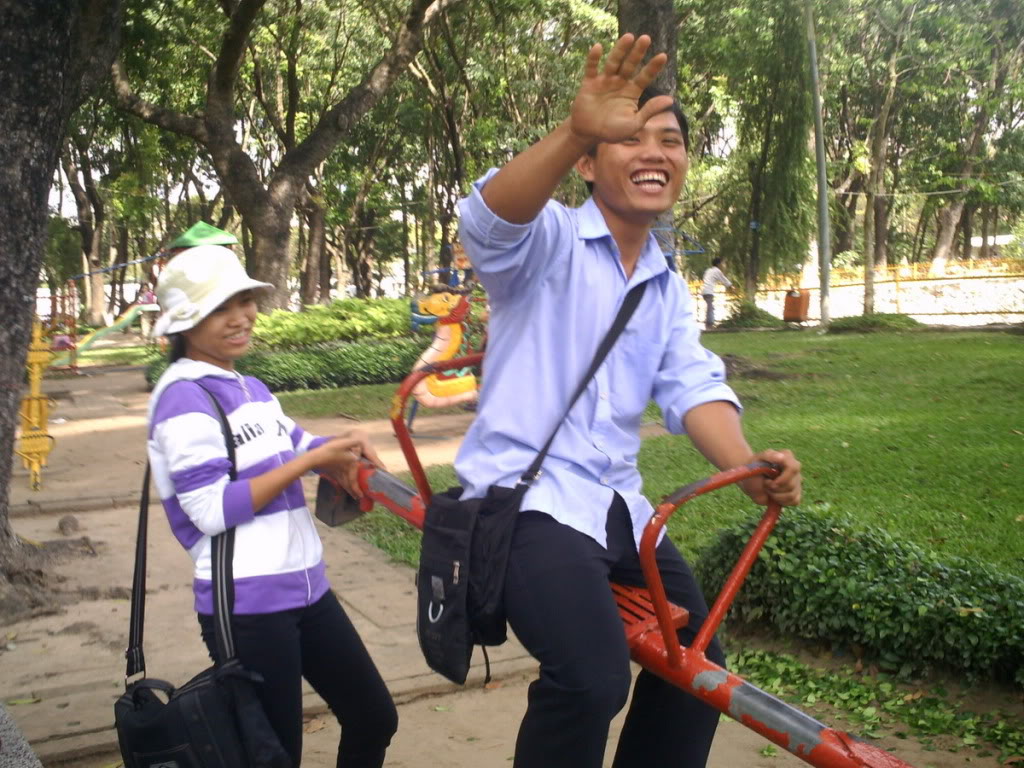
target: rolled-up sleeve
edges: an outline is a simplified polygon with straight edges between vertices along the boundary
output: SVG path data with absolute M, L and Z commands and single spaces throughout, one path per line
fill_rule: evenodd
M 742 407 L 737 396 L 726 383 L 725 365 L 720 358 L 700 344 L 700 331 L 696 323 L 691 300 L 687 292 L 678 286 L 674 286 L 673 301 L 667 302 L 671 308 L 669 315 L 669 336 L 664 355 L 654 382 L 653 395 L 664 416 L 666 429 L 673 434 L 684 434 L 684 417 L 689 410 L 702 404 L 715 401 L 731 402 L 740 412 Z
M 492 296 L 505 295 L 515 291 L 527 290 L 538 281 L 557 255 L 568 251 L 563 241 L 575 231 L 574 223 L 567 209 L 559 203 L 550 201 L 532 222 L 525 224 L 510 223 L 491 211 L 480 192 L 498 170 L 493 168 L 474 183 L 468 196 L 459 202 L 460 239 L 480 281 Z

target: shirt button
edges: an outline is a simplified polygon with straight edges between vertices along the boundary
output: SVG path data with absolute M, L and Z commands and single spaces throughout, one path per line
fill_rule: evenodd
M 607 401 L 608 400 L 608 396 L 606 392 L 602 392 L 600 395 L 600 399 Z

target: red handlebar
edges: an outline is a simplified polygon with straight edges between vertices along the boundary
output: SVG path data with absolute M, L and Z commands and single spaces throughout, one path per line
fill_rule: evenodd
M 702 494 L 757 476 L 776 477 L 780 471 L 779 466 L 766 462 L 758 461 L 747 465 L 729 469 L 682 487 L 668 496 L 656 509 L 645 529 L 640 544 L 640 559 L 643 572 L 663 637 L 670 667 L 679 667 L 682 660 L 682 652 L 678 637 L 673 627 L 669 604 L 657 564 L 655 551 L 662 530 L 673 513 L 684 503 Z M 694 651 L 703 654 L 746 577 L 764 543 L 778 519 L 781 509 L 775 502 L 769 504 L 766 512 L 721 591 L 691 646 Z

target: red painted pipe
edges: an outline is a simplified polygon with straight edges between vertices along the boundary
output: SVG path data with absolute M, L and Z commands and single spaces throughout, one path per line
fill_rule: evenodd
M 669 518 L 686 501 L 713 490 L 760 475 L 777 476 L 778 468 L 766 462 L 756 462 L 749 465 L 724 471 L 705 479 L 683 487 L 667 497 L 656 509 L 644 531 L 639 549 L 641 565 L 661 631 L 670 667 L 677 668 L 681 662 L 681 646 L 671 621 L 669 604 L 657 565 L 655 550 L 662 531 Z M 715 602 L 692 647 L 704 652 L 753 564 L 761 547 L 777 521 L 780 511 L 779 505 L 772 503 Z
M 817 768 L 913 768 L 909 764 L 885 751 L 825 725 L 716 665 L 704 653 L 781 514 L 778 504 L 770 505 L 718 596 L 691 648 L 681 647 L 671 618 L 670 607 L 656 563 L 655 550 L 660 534 L 671 515 L 685 502 L 707 492 L 760 475 L 775 477 L 779 468 L 765 462 L 756 462 L 749 465 L 727 470 L 677 490 L 660 504 L 645 529 L 640 546 L 641 564 L 660 631 L 642 633 L 631 644 L 631 654 L 644 668 L 702 700 Z M 425 506 L 429 502 L 430 489 L 404 420 L 404 406 L 413 388 L 424 377 L 440 371 L 479 365 L 482 353 L 450 360 L 413 373 L 402 383 L 393 402 L 391 420 L 420 493 L 366 464 L 360 471 L 360 483 L 366 496 L 363 504 L 380 503 L 417 527 L 422 529 Z
M 424 505 L 429 505 L 432 495 L 431 490 L 404 418 L 405 406 L 413 390 L 418 383 L 428 376 L 445 371 L 478 366 L 483 361 L 483 353 L 476 353 L 431 364 L 410 373 L 402 382 L 393 398 L 390 418 L 394 431 L 406 460 Z

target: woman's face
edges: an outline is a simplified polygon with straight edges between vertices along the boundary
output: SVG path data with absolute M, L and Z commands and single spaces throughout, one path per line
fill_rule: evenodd
M 257 314 L 257 305 L 252 291 L 244 291 L 229 298 L 193 328 L 183 332 L 186 346 L 186 357 L 209 363 L 233 371 L 235 361 L 247 352 L 250 344 L 252 328 Z

